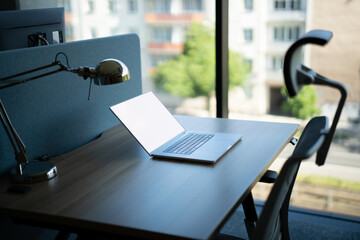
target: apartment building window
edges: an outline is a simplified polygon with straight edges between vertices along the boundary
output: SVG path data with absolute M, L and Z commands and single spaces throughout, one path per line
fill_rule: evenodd
M 172 29 L 170 28 L 153 28 L 153 32 L 152 39 L 153 42 L 171 42 L 172 38 Z
M 131 13 L 137 13 L 138 9 L 137 0 L 128 0 L 128 12 Z
M 117 11 L 116 4 L 115 0 L 108 0 L 108 9 L 110 13 L 115 14 Z
M 149 0 L 148 4 L 148 8 L 150 12 L 157 13 L 170 13 L 171 9 L 171 0 Z
M 290 3 L 290 9 L 293 10 L 301 10 L 301 0 L 291 0 Z
M 268 69 L 274 71 L 281 70 L 283 68 L 284 58 L 283 56 L 269 56 L 268 59 Z
M 94 13 L 95 8 L 95 4 L 93 0 L 89 0 L 87 1 L 88 5 L 88 12 L 86 13 L 90 14 Z
M 202 10 L 202 0 L 183 0 L 183 11 L 186 12 L 201 12 Z
M 275 0 L 274 3 L 274 9 L 277 10 L 285 10 L 286 2 L 285 0 Z
M 244 29 L 244 39 L 245 43 L 251 43 L 253 40 L 253 29 Z
M 274 0 L 274 9 L 279 11 L 288 10 L 301 10 L 301 4 L 302 0 Z
M 245 65 L 249 70 L 251 72 L 252 72 L 253 64 L 253 60 L 249 58 L 246 58 L 243 60 Z
M 273 32 L 274 41 L 281 42 L 289 42 L 297 40 L 300 37 L 301 33 L 301 27 L 299 26 L 276 26 L 278 27 L 274 27 Z
M 252 11 L 253 9 L 253 0 L 244 0 L 244 6 L 246 11 Z

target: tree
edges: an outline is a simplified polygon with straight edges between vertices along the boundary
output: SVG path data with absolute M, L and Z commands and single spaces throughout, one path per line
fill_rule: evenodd
M 307 85 L 302 88 L 302 89 L 295 97 L 291 98 L 287 98 L 287 99 L 282 105 L 282 110 L 286 112 L 291 114 L 293 116 L 302 119 L 306 119 L 314 116 L 320 114 L 320 108 L 316 106 L 317 98 L 316 92 L 313 86 Z M 283 96 L 288 96 L 286 91 L 286 87 L 282 88 L 281 92 Z
M 214 31 L 209 27 L 199 24 L 192 24 L 186 34 L 186 39 L 184 45 L 184 49 L 183 53 L 172 59 L 162 63 L 158 64 L 157 69 L 152 76 L 157 87 L 174 95 L 185 97 L 190 97 L 205 96 L 208 100 L 208 105 L 212 93 L 215 88 L 215 42 Z M 244 63 L 242 57 L 238 54 L 229 51 L 229 88 L 240 85 L 243 83 L 249 69 Z

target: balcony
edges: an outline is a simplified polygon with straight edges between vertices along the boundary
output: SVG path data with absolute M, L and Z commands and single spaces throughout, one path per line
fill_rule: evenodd
M 72 13 L 68 12 L 65 12 L 65 21 L 66 23 L 70 23 L 73 19 L 72 18 Z
M 168 25 L 171 24 L 190 24 L 195 21 L 196 22 L 200 22 L 204 20 L 204 15 L 201 13 L 178 14 L 162 13 L 156 14 L 158 13 L 148 13 L 150 14 L 146 14 L 145 19 L 147 24 L 155 25 L 164 24 Z
M 269 12 L 268 18 L 268 22 L 274 23 L 281 22 L 303 23 L 306 21 L 306 12 L 304 11 L 271 11 L 273 12 Z
M 168 54 L 172 55 L 179 54 L 183 52 L 184 47 L 183 43 L 162 42 L 151 42 L 149 43 L 148 44 L 148 52 L 152 54 Z

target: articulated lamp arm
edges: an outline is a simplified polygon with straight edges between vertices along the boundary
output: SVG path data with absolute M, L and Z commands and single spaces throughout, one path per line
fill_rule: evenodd
M 7 85 L 1 86 L 0 85 L 0 89 L 2 89 L 14 86 L 20 84 L 24 83 L 43 77 L 54 74 L 58 72 L 65 71 L 71 71 L 72 69 L 63 65 L 60 61 L 57 61 L 57 58 L 60 53 L 58 53 L 54 62 L 50 64 L 37 68 L 27 71 L 13 75 L 6 77 L 0 79 L 0 83 L 4 83 Z M 22 80 L 16 80 L 18 77 L 32 73 L 50 68 L 54 67 L 55 66 L 59 66 L 59 68 L 49 72 L 38 75 Z
M 119 83 L 130 79 L 130 74 L 126 65 L 122 62 L 116 59 L 106 59 L 100 62 L 96 67 L 80 67 L 76 69 L 70 68 L 66 54 L 59 52 L 55 57 L 55 61 L 50 64 L 10 76 L 0 78 L 0 90 L 6 88 L 10 87 L 60 72 L 65 71 L 74 73 L 86 80 L 86 79 L 90 78 L 90 86 L 88 99 L 90 99 L 91 85 L 93 79 L 95 84 L 100 85 L 107 85 Z M 13 181 L 23 183 L 31 183 L 51 179 L 57 175 L 57 168 L 53 163 L 44 161 L 28 161 L 26 154 L 26 147 L 15 130 L 0 99 L 0 119 L 6 132 L 7 136 L 10 141 L 15 154 L 15 158 L 17 162 L 17 167 L 12 169 L 10 177 L 11 177 Z M 43 71 L 39 74 L 22 80 L 16 79 L 28 74 L 35 74 L 39 71 Z M 59 55 L 63 55 L 66 60 L 66 66 L 61 63 L 58 59 Z M 45 69 L 50 71 L 44 73 Z
M 1 111 L 0 114 L 0 118 L 5 130 L 8 137 L 14 150 L 15 157 L 18 164 L 17 167 L 17 171 L 19 175 L 22 175 L 22 170 L 21 163 L 26 163 L 27 165 L 28 161 L 26 155 L 26 148 L 13 126 L 10 120 L 2 102 L 0 98 L 0 107 Z

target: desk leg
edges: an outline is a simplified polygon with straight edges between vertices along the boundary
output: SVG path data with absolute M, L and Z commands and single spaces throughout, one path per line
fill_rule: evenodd
M 258 218 L 254 202 L 253 197 L 251 192 L 249 192 L 249 193 L 245 199 L 244 200 L 242 204 L 245 216 L 245 218 L 244 220 L 247 232 L 249 239 L 251 239 L 254 231 L 255 229 L 255 225 L 258 220 Z

